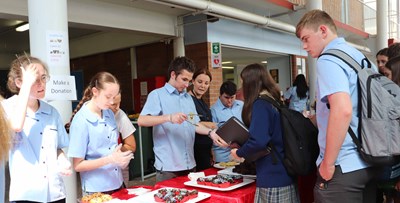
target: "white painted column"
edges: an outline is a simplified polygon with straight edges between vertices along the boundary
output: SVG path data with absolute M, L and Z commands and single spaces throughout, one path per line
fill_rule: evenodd
M 387 47 L 388 45 L 388 26 L 389 22 L 388 13 L 388 1 L 382 0 L 377 0 L 376 3 L 377 12 L 376 15 L 377 34 L 376 45 L 376 52 L 383 48 Z
M 175 29 L 177 30 L 175 31 L 177 36 L 173 41 L 173 45 L 174 57 L 181 56 L 185 56 L 185 52 L 184 37 L 183 19 L 183 17 L 178 17 L 177 20 L 177 24 L 178 24 Z
M 316 59 L 311 57 L 312 56 L 308 55 L 307 62 L 308 69 L 309 73 L 308 75 L 309 79 L 310 92 L 310 99 L 311 103 L 313 101 L 315 97 L 316 87 L 316 79 L 317 81 L 316 74 Z M 306 7 L 307 11 L 313 10 L 314 9 L 318 9 L 322 10 L 322 0 L 309 0 L 307 1 L 306 2 Z
M 174 57 L 181 56 L 185 56 L 185 50 L 184 41 L 183 37 L 178 37 L 174 39 L 173 42 Z
M 322 0 L 310 0 L 306 1 L 306 7 L 307 11 L 315 9 L 319 9 L 322 10 Z
M 236 85 L 237 83 L 237 89 L 241 88 L 242 87 L 242 83 L 240 75 L 243 70 L 247 65 L 248 64 L 238 64 L 234 69 L 234 81 Z M 265 60 L 267 60 L 266 58 Z
M 67 4 L 67 0 L 28 0 L 28 13 L 30 28 L 29 32 L 30 40 L 30 51 L 31 55 L 39 58 L 47 64 L 50 75 L 70 75 L 68 27 Z M 65 124 L 69 121 L 72 111 L 71 101 L 62 100 L 60 101 L 50 101 L 49 103 L 57 109 Z M 74 203 L 77 201 L 77 190 L 78 190 L 76 178 L 76 172 L 70 176 L 64 179 L 67 191 L 67 202 Z

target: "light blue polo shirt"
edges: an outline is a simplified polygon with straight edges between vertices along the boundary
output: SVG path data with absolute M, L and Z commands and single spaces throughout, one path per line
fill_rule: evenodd
M 306 93 L 306 97 L 304 98 L 299 98 L 296 91 L 298 87 L 294 86 L 292 87 L 290 87 L 283 95 L 285 99 L 290 99 L 289 108 L 299 112 L 303 112 L 304 110 L 308 110 L 307 103 L 309 95 L 309 94 L 308 90 Z
M 40 104 L 39 109 L 33 113 L 27 112 L 22 131 L 14 134 L 12 142 L 12 147 L 9 154 L 9 169 L 11 181 L 10 184 L 9 201 L 13 201 L 24 200 L 40 202 L 50 202 L 59 200 L 66 197 L 66 192 L 62 177 L 59 173 L 57 150 L 68 147 L 69 139 L 58 111 L 53 107 L 45 102 L 39 100 Z M 8 117 L 12 115 L 17 104 L 18 96 L 14 96 L 2 102 L 5 111 Z
M 184 122 L 180 124 L 173 124 L 170 122 L 166 122 L 153 127 L 153 138 L 155 158 L 155 168 L 160 171 L 181 171 L 191 169 L 196 166 L 194 155 L 195 126 L 188 122 Z M 179 93 L 173 86 L 168 83 L 165 83 L 164 87 L 151 91 L 143 108 L 140 115 L 148 115 L 157 116 L 167 114 L 182 113 L 188 114 L 197 112 L 193 101 L 190 95 L 186 91 Z M 199 117 L 195 116 L 192 122 L 197 124 L 199 121 Z
M 341 60 L 332 56 L 321 56 L 317 61 L 317 90 L 316 94 L 317 100 L 317 110 L 316 108 L 319 133 L 318 138 L 320 149 L 320 155 L 317 161 L 317 166 L 321 163 L 326 147 L 326 134 L 328 122 L 328 119 L 330 111 L 327 106 L 328 99 L 327 96 L 335 93 L 342 92 L 350 94 L 351 98 L 353 115 L 350 125 L 354 132 L 358 134 L 357 128 L 358 126 L 358 100 L 357 75 L 350 67 Z M 335 165 L 339 165 L 344 173 L 350 172 L 368 167 L 368 166 L 361 158 L 357 150 L 356 146 L 353 142 L 348 132 L 339 153 Z M 327 45 L 323 51 L 324 52 L 329 49 L 338 49 L 343 51 L 355 59 L 360 63 L 365 56 L 360 52 L 347 44 L 343 38 L 336 38 Z
M 232 106 L 233 107 L 229 108 L 224 106 L 220 99 L 218 99 L 216 103 L 211 107 L 212 118 L 213 122 L 217 123 L 218 127 L 219 127 L 230 118 L 233 116 L 237 117 L 241 122 L 242 120 L 242 115 L 241 117 L 243 106 L 243 101 L 237 100 L 236 99 Z M 230 161 L 230 148 L 225 148 L 214 145 L 213 145 L 212 149 L 213 149 L 215 160 L 217 162 L 226 162 Z
M 85 160 L 93 160 L 107 156 L 112 153 L 118 144 L 117 141 L 119 135 L 113 112 L 110 109 L 102 110 L 102 118 L 100 118 L 88 109 L 86 102 L 75 115 L 71 123 L 70 130 L 70 146 L 68 152 L 69 157 L 78 158 L 82 158 Z M 120 167 L 112 164 L 109 164 L 93 170 L 80 172 L 82 186 L 82 190 L 88 192 L 102 192 L 114 190 L 120 188 L 123 182 L 122 171 Z

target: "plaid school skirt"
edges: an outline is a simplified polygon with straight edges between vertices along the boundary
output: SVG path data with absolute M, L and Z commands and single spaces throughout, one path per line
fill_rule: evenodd
M 254 203 L 299 203 L 299 199 L 297 193 L 296 188 L 294 184 L 291 185 L 283 187 L 269 188 L 260 188 L 258 187 L 256 188 L 255 197 Z

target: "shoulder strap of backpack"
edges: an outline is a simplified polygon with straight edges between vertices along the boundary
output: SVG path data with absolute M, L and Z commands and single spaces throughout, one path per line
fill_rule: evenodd
M 365 62 L 367 64 L 366 68 L 371 68 L 372 66 L 370 61 L 365 57 L 362 60 L 360 65 L 353 57 L 352 57 L 343 51 L 338 49 L 330 49 L 326 51 L 319 56 L 320 57 L 324 55 L 330 55 L 336 57 L 340 59 L 344 62 L 350 67 L 357 73 L 363 68 L 366 66 L 364 66 Z
M 350 56 L 346 53 L 341 50 L 337 49 L 330 49 L 326 51 L 319 56 L 320 57 L 324 55 L 328 55 L 333 56 L 343 61 L 357 73 L 364 67 L 358 63 L 354 58 Z M 360 149 L 361 151 L 361 143 L 354 132 L 349 125 L 348 131 L 353 141 L 356 145 L 359 151 Z M 366 58 L 362 59 L 361 64 L 367 63 L 367 67 L 370 68 L 371 68 L 371 62 L 365 57 Z M 327 104 L 327 105 L 329 109 L 329 104 Z
M 364 58 L 361 60 L 361 64 L 359 63 L 352 57 L 345 52 L 341 50 L 337 49 L 329 49 L 320 55 L 319 57 L 323 55 L 330 55 L 336 57 L 340 59 L 344 62 L 350 67 L 357 73 L 362 69 L 365 68 L 372 68 L 372 64 L 364 54 Z M 366 63 L 366 67 L 365 65 Z
M 279 103 L 279 102 L 267 95 L 260 95 L 259 98 L 265 100 L 271 104 L 279 110 L 282 108 L 282 104 Z

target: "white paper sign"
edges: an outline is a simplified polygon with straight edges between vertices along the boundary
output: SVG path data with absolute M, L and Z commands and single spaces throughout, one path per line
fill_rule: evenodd
M 49 101 L 60 100 L 77 100 L 76 91 L 75 78 L 74 76 L 62 75 L 50 75 L 50 80 L 47 82 L 46 87 L 46 91 L 45 100 Z
M 68 47 L 68 33 L 60 31 L 47 31 L 46 34 L 47 55 L 48 59 L 48 66 L 51 67 L 55 67 L 62 66 L 66 64 L 67 64 L 69 59 L 67 55 L 69 51 Z

